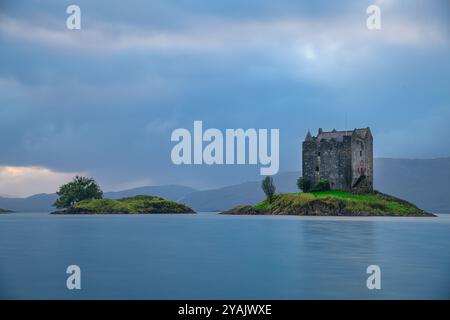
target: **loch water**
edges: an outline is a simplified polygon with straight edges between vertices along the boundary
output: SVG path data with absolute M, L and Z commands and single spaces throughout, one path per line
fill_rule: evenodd
M 450 215 L 443 214 L 436 218 L 342 217 L 251 216 L 227 216 L 214 213 L 204 213 L 184 215 L 112 215 L 56 216 L 45 213 L 15 213 L 0 215 L 0 299 L 450 299 Z M 368 276 L 366 270 L 369 265 L 378 265 L 381 270 L 381 290 L 368 290 L 366 283 Z M 68 290 L 66 268 L 70 265 L 78 265 L 81 270 L 81 290 Z

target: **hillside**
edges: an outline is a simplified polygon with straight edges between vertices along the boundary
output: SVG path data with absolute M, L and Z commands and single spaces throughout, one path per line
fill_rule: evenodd
M 193 192 L 180 199 L 180 202 L 184 203 L 199 211 L 220 211 L 228 209 L 243 203 L 248 204 L 254 204 L 259 203 L 260 199 L 264 198 L 264 194 L 260 187 L 261 183 L 260 181 L 253 181 L 215 189 Z M 297 173 L 289 172 L 281 173 L 274 176 L 274 182 L 278 192 L 290 193 L 297 191 L 296 185 Z
M 103 195 L 107 198 L 116 199 L 127 197 L 132 197 L 138 195 L 153 195 L 161 197 L 169 200 L 176 201 L 180 200 L 181 198 L 190 193 L 197 191 L 196 189 L 190 187 L 179 185 L 164 185 L 160 186 L 147 186 L 134 188 L 116 192 L 107 192 Z
M 410 203 L 400 199 L 384 194 L 377 192 L 366 194 L 360 194 L 356 195 L 340 191 L 327 191 L 325 192 L 282 194 L 274 195 L 273 201 L 270 203 L 265 200 L 253 206 L 239 206 L 227 211 L 221 213 L 223 214 L 246 215 L 294 215 L 317 216 L 421 216 L 425 216 L 429 217 L 433 215 L 422 210 Z
M 39 212 L 55 210 L 53 206 L 52 208 L 52 204 L 57 200 L 57 194 L 37 194 L 32 196 L 24 198 L 10 198 L 0 197 L 0 207 L 7 208 L 16 212 Z
M 377 158 L 375 161 L 375 175 L 374 183 L 376 189 L 403 199 L 414 202 L 418 206 L 432 212 L 441 213 L 450 213 L 450 183 L 450 158 L 426 159 L 399 159 Z

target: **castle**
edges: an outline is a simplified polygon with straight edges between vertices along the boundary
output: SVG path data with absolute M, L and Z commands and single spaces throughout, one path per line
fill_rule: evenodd
M 322 179 L 326 179 L 330 184 L 331 189 L 335 189 L 356 192 L 369 192 L 373 190 L 373 138 L 369 127 L 350 131 L 336 131 L 335 129 L 329 132 L 324 131 L 320 128 L 316 137 L 312 136 L 309 130 L 303 143 L 303 157 L 302 168 L 303 176 L 308 185 L 313 186 Z

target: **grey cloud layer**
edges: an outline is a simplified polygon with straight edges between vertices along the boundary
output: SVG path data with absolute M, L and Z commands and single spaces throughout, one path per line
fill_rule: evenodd
M 379 34 L 369 33 L 365 27 L 364 6 L 353 2 L 331 7 L 324 2 L 302 5 L 295 1 L 246 2 L 244 7 L 234 1 L 223 4 L 197 1 L 173 2 L 131 2 L 125 7 L 112 6 L 105 2 L 80 2 L 84 21 L 81 32 L 73 33 L 64 29 L 65 6 L 55 2 L 17 2 L 4 4 L 0 16 L 0 46 L 0 142 L 1 146 L 0 165 L 23 166 L 37 165 L 68 172 L 89 172 L 111 187 L 133 181 L 149 181 L 153 183 L 183 182 L 190 185 L 203 187 L 221 185 L 254 177 L 259 170 L 252 167 L 176 167 L 170 163 L 170 132 L 177 127 L 192 128 L 192 120 L 203 120 L 206 126 L 221 128 L 281 128 L 281 170 L 298 170 L 300 162 L 300 142 L 307 129 L 371 126 L 375 134 L 377 155 L 397 157 L 425 157 L 442 156 L 445 147 L 450 147 L 448 139 L 439 145 L 433 143 L 434 132 L 449 136 L 448 125 L 438 120 L 450 116 L 448 83 L 450 79 L 448 19 L 440 9 L 446 3 L 437 1 L 423 10 L 424 2 L 383 1 L 387 11 L 383 19 L 385 30 Z M 438 16 L 432 23 L 424 23 L 432 12 Z M 418 145 L 407 148 L 404 143 L 413 140 Z

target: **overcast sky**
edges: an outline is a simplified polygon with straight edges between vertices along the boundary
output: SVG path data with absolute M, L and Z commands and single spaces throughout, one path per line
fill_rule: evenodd
M 106 191 L 138 186 L 176 183 L 201 188 L 208 188 L 258 178 L 258 166 L 174 166 L 170 158 L 170 133 L 177 128 L 192 128 L 194 120 L 202 120 L 206 128 L 280 128 L 280 171 L 301 170 L 301 143 L 308 129 L 316 133 L 318 126 L 328 130 L 370 126 L 374 135 L 374 156 L 401 158 L 428 158 L 450 156 L 450 5 L 448 0 L 387 1 L 284 1 L 280 0 L 222 1 L 191 0 L 177 1 L 36 1 L 1 0 L 0 9 L 0 194 L 27 195 L 39 192 L 52 192 L 76 173 L 90 175 L 97 179 Z M 374 31 L 366 29 L 366 7 L 374 2 L 381 7 L 382 30 Z M 66 7 L 71 4 L 80 5 L 82 14 L 81 30 L 67 30 L 66 25 Z

